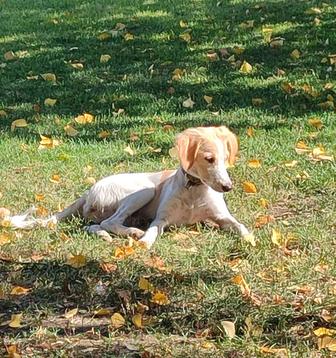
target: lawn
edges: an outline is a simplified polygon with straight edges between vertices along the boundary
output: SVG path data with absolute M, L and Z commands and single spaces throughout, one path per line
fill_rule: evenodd
M 207 224 L 169 229 L 148 252 L 128 239 L 116 237 L 113 245 L 82 231 L 83 223 L 73 220 L 60 226 L 15 232 L 3 220 L 0 235 L 0 317 L 1 355 L 12 357 L 207 357 L 332 357 L 336 348 L 336 207 L 336 115 L 336 5 L 333 0 L 313 1 L 196 0 L 187 2 L 177 0 L 113 1 L 16 0 L 0 2 L 0 206 L 18 214 L 35 205 L 39 216 L 46 216 L 68 205 L 96 180 L 112 173 L 148 171 L 177 167 L 178 163 L 169 153 L 175 134 L 188 127 L 225 124 L 239 136 L 240 154 L 235 166 L 229 170 L 236 187 L 224 197 L 232 213 L 255 233 L 255 243 L 242 240 L 234 233 L 221 231 Z

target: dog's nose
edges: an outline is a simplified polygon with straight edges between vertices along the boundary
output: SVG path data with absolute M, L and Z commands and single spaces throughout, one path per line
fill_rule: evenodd
M 222 185 L 222 191 L 224 192 L 228 192 L 232 190 L 233 188 L 232 184 L 225 184 L 227 185 Z

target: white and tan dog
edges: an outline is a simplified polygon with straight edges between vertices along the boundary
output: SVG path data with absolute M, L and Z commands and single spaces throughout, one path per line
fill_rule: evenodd
M 46 220 L 30 219 L 26 216 L 12 217 L 13 227 L 30 228 L 36 225 L 46 225 L 51 222 L 55 223 L 73 216 L 80 216 L 95 223 L 88 227 L 88 231 L 103 237 L 108 241 L 112 240 L 109 233 L 117 235 L 132 236 L 136 237 L 149 248 L 168 225 L 190 224 L 210 220 L 218 224 L 222 228 L 234 228 L 243 236 L 249 235 L 249 231 L 230 214 L 224 201 L 222 193 L 232 190 L 232 183 L 227 172 L 226 167 L 234 162 L 238 149 L 237 137 L 227 127 L 201 127 L 187 129 L 178 135 L 176 141 L 176 147 L 180 162 L 180 169 L 148 173 L 117 174 L 104 178 L 93 185 L 91 189 L 66 209 Z M 125 221 L 131 218 L 150 220 L 150 225 L 145 232 L 138 228 L 125 226 Z

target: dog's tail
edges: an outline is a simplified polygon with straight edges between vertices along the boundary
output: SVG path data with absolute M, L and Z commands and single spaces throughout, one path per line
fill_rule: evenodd
M 84 205 L 86 201 L 86 194 L 78 199 L 68 207 L 61 212 L 55 214 L 45 219 L 40 219 L 33 217 L 36 210 L 34 207 L 31 208 L 24 213 L 20 215 L 10 216 L 6 216 L 2 221 L 3 225 L 8 226 L 14 229 L 25 229 L 29 230 L 35 227 L 48 227 L 49 225 L 54 226 L 60 221 L 67 219 L 73 216 L 78 216 L 82 214 L 82 210 Z

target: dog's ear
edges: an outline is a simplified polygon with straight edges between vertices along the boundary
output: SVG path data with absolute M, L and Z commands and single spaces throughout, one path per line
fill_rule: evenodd
M 190 133 L 186 130 L 177 136 L 176 141 L 176 146 L 180 162 L 183 169 L 187 170 L 191 168 L 195 160 L 200 144 L 200 139 L 192 133 Z
M 216 132 L 218 137 L 220 138 L 223 143 L 229 154 L 228 159 L 228 163 L 229 165 L 233 165 L 236 159 L 236 157 L 238 153 L 238 149 L 239 145 L 238 140 L 235 134 L 228 129 L 227 127 L 223 126 L 216 128 Z

